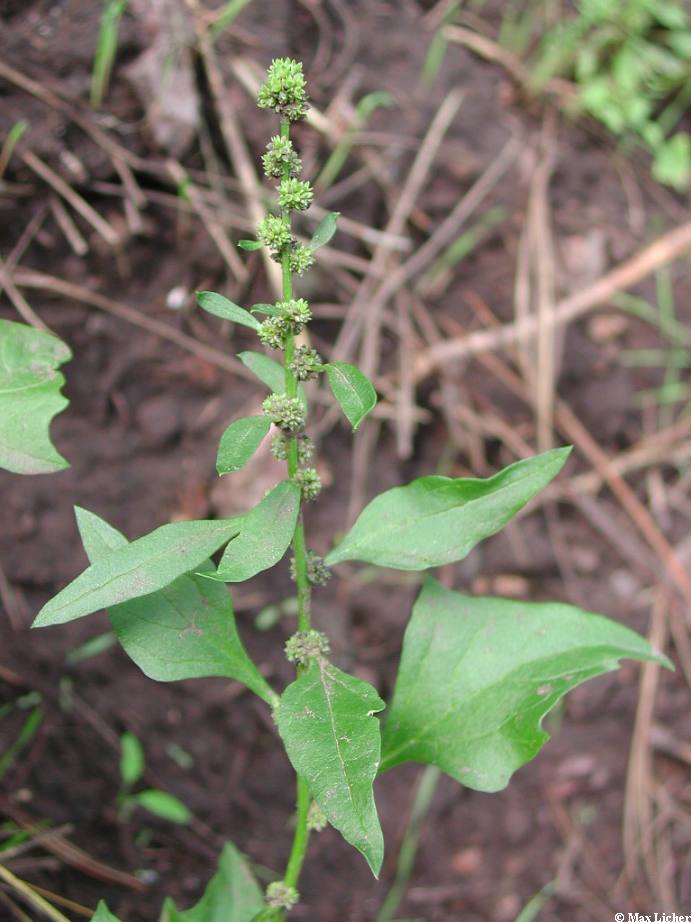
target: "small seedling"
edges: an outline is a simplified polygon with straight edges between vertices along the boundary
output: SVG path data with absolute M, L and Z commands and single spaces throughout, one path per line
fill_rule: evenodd
M 120 21 L 128 5 L 129 0 L 105 0 L 100 26 L 92 74 L 90 98 L 91 104 L 95 109 L 100 107 L 107 93 L 117 49 Z
M 214 675 L 241 682 L 268 707 L 296 775 L 297 805 L 292 843 L 282 876 L 262 891 L 240 853 L 229 843 L 199 905 L 183 913 L 167 900 L 161 918 L 174 922 L 223 918 L 230 899 L 234 922 L 279 922 L 299 901 L 298 885 L 310 838 L 329 823 L 362 855 L 376 877 L 384 857 L 384 842 L 373 791 L 374 779 L 408 761 L 433 767 L 475 791 L 494 792 L 504 788 L 516 770 L 536 756 L 548 738 L 541 721 L 568 691 L 588 679 L 617 668 L 621 658 L 669 663 L 642 638 L 622 625 L 570 605 L 472 597 L 445 587 L 427 572 L 462 560 L 478 543 L 499 531 L 562 470 L 571 449 L 559 448 L 513 464 L 488 479 L 423 476 L 373 498 L 339 542 L 323 558 L 308 540 L 309 508 L 322 491 L 315 445 L 311 438 L 310 388 L 325 383 L 354 431 L 376 407 L 376 389 L 353 364 L 326 361 L 300 336 L 310 324 L 311 308 L 294 284 L 313 264 L 316 252 L 336 231 L 337 214 L 326 216 L 307 245 L 297 241 L 292 214 L 309 209 L 314 191 L 301 177 L 301 161 L 291 137 L 291 125 L 305 116 L 308 102 L 301 63 L 288 59 L 274 60 L 258 96 L 259 107 L 277 112 L 280 124 L 263 157 L 264 173 L 279 186 L 277 208 L 262 220 L 254 240 L 240 241 L 242 250 L 266 248 L 282 269 L 282 299 L 272 304 L 254 304 L 249 311 L 213 291 L 198 294 L 202 309 L 251 330 L 274 357 L 257 350 L 239 356 L 268 391 L 259 414 L 232 421 L 222 437 L 216 465 L 220 476 L 231 477 L 249 462 L 263 440 L 270 437 L 273 454 L 286 465 L 285 476 L 246 514 L 215 521 L 183 521 L 165 525 L 132 542 L 92 512 L 77 508 L 77 523 L 91 565 L 39 611 L 34 626 L 59 625 L 106 608 L 121 646 L 148 676 L 161 682 Z M 312 623 L 312 598 L 345 560 L 409 572 L 422 585 L 406 630 L 393 697 L 386 703 L 373 685 L 342 670 L 332 661 L 328 637 Z M 290 547 L 297 625 L 283 648 L 296 676 L 285 689 L 271 686 L 247 653 L 238 632 L 226 583 L 239 583 L 279 564 Z M 141 771 L 141 749 L 129 738 L 123 749 L 123 781 L 127 798 L 143 798 L 130 792 Z M 115 919 L 102 903 L 95 917 L 98 922 Z
M 141 808 L 160 818 L 176 824 L 187 825 L 192 817 L 189 809 L 179 799 L 168 793 L 158 789 L 147 789 L 136 792 L 132 791 L 144 775 L 145 767 L 145 760 L 143 748 L 139 739 L 127 730 L 120 738 L 121 749 L 119 766 L 121 781 L 121 787 L 117 799 L 118 808 L 121 819 L 128 821 L 135 808 Z

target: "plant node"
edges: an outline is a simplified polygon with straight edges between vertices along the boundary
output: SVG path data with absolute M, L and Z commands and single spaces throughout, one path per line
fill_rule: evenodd
M 312 801 L 309 808 L 307 820 L 307 828 L 314 831 L 321 831 L 329 824 L 325 813 L 316 801 Z
M 263 170 L 268 177 L 282 177 L 286 166 L 290 176 L 298 176 L 302 169 L 302 163 L 294 148 L 290 139 L 274 136 L 267 146 L 267 152 L 262 156 Z
M 290 252 L 290 270 L 295 273 L 301 276 L 310 269 L 314 262 L 314 256 L 310 248 L 304 245 L 294 242 Z
M 303 500 L 308 501 L 314 501 L 318 496 L 322 488 L 321 480 L 316 469 L 310 467 L 298 471 L 292 480 L 300 487 Z
M 259 338 L 262 343 L 270 348 L 279 349 L 284 349 L 287 332 L 285 321 L 280 317 L 267 317 L 261 324 L 257 332 Z
M 289 365 L 291 371 L 298 380 L 303 381 L 309 380 L 317 377 L 322 368 L 322 359 L 315 349 L 302 345 L 296 349 L 292 360 Z
M 271 394 L 263 401 L 262 408 L 265 415 L 279 428 L 288 432 L 295 432 L 303 427 L 305 420 L 305 410 L 299 399 L 291 397 L 285 394 Z
M 331 571 L 324 563 L 322 557 L 312 550 L 307 550 L 307 576 L 310 583 L 314 585 L 325 586 L 331 578 Z M 295 581 L 296 575 L 294 558 L 291 558 L 290 569 L 291 580 Z
M 283 218 L 279 216 L 271 214 L 267 214 L 260 224 L 257 230 L 257 237 L 271 252 L 272 257 L 280 259 L 281 251 L 292 244 L 293 239 L 289 228 Z
M 298 460 L 301 465 L 310 461 L 314 453 L 314 442 L 305 433 L 301 433 L 296 437 L 298 450 Z M 288 442 L 282 434 L 277 434 L 272 440 L 271 448 L 273 456 L 278 460 L 286 461 L 288 457 Z
M 314 629 L 300 631 L 290 637 L 285 643 L 285 655 L 289 661 L 304 666 L 314 659 L 321 659 L 331 651 L 327 636 L 323 633 Z
M 266 900 L 269 906 L 273 908 L 289 910 L 295 906 L 299 899 L 299 894 L 297 890 L 283 881 L 273 881 L 266 889 Z

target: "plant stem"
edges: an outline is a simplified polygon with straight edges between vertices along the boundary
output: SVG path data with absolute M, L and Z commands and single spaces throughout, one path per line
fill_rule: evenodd
M 307 821 L 311 798 L 307 782 L 297 774 L 297 796 L 296 825 L 290 854 L 284 876 L 284 882 L 289 886 L 296 888 L 306 852 L 309 836 Z M 311 586 L 307 573 L 307 555 L 302 510 L 300 506 L 292 544 L 296 587 L 298 631 L 307 631 L 310 627 L 310 608 Z M 294 334 L 287 335 L 284 351 L 284 363 L 285 385 L 287 395 L 294 398 L 298 396 L 298 382 L 290 367 L 295 351 Z M 293 299 L 293 288 L 290 264 L 290 250 L 287 246 L 281 255 L 282 275 L 282 295 L 284 302 Z M 299 467 L 298 442 L 296 435 L 288 439 L 287 456 L 288 475 L 292 479 L 297 474 Z M 284 117 L 281 121 L 280 132 L 282 138 L 290 139 L 290 121 Z M 287 226 L 291 228 L 290 209 L 283 209 L 282 217 Z M 279 910 L 275 916 L 277 922 L 285 918 L 284 910 Z M 288 179 L 290 174 L 289 166 L 285 165 L 282 178 Z
M 376 918 L 376 922 L 390 922 L 397 910 L 407 888 L 413 869 L 423 823 L 429 809 L 441 775 L 440 770 L 434 766 L 427 766 L 420 776 L 409 820 L 399 851 L 395 879 Z

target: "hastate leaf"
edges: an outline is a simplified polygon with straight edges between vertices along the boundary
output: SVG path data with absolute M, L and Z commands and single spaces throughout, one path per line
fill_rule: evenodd
M 244 515 L 240 535 L 227 548 L 213 577 L 224 582 L 238 582 L 246 580 L 278 563 L 284 555 L 294 535 L 300 506 L 300 488 L 289 481 L 283 481 L 275 487 L 252 509 Z
M 286 388 L 285 373 L 283 366 L 266 355 L 253 351 L 245 351 L 238 354 L 238 357 L 249 370 L 274 393 L 284 393 Z M 298 396 L 304 408 L 307 409 L 307 397 L 303 386 L 300 382 L 298 386 Z
M 332 362 L 324 366 L 332 392 L 342 409 L 346 417 L 355 431 L 368 413 L 376 406 L 377 400 L 376 391 L 367 377 L 356 367 L 347 363 L 339 362 Z
M 98 559 L 43 607 L 35 619 L 33 626 L 40 627 L 64 623 L 105 608 L 155 592 L 170 584 L 178 577 L 200 566 L 208 557 L 240 532 L 238 520 L 184 521 L 162 526 L 149 534 Z
M 262 892 L 245 860 L 237 849 L 230 842 L 224 846 L 219 862 L 218 871 L 209 882 L 201 899 L 195 906 L 187 910 L 178 910 L 171 899 L 167 899 L 164 905 L 160 922 L 250 922 L 265 906 Z
M 216 466 L 217 472 L 221 475 L 234 472 L 240 469 L 250 460 L 269 431 L 271 423 L 267 416 L 261 416 L 244 417 L 236 420 L 228 426 L 221 437 L 217 457 Z
M 374 874 L 378 875 L 383 858 L 383 837 L 376 809 L 372 787 L 380 762 L 380 722 L 373 715 L 385 707 L 373 686 L 339 670 L 325 661 L 314 661 L 306 671 L 284 691 L 275 713 L 279 731 L 293 767 L 306 781 L 313 797 L 334 827 L 340 831 L 344 838 L 364 855 Z
M 166 587 L 151 594 L 110 607 L 108 613 L 119 642 L 128 655 L 149 678 L 158 681 L 173 681 L 192 678 L 223 677 L 241 682 L 270 705 L 275 702 L 275 695 L 245 650 L 236 627 L 230 595 L 224 585 L 195 574 L 188 573 L 179 577 Z M 89 511 L 77 508 L 77 522 L 87 555 L 92 563 L 113 551 L 128 545 L 127 539 L 105 521 Z M 213 563 L 205 560 L 203 567 L 206 574 L 214 573 Z
M 534 757 L 549 737 L 540 722 L 566 692 L 592 677 L 617 669 L 620 658 L 655 661 L 669 665 L 643 638 L 620 624 L 570 605 L 558 603 L 535 603 L 493 598 L 471 598 L 445 588 L 429 577 L 416 603 L 406 632 L 394 695 L 384 728 L 381 770 L 409 761 L 434 765 L 468 787 L 489 793 L 505 787 L 514 771 Z
M 317 227 L 308 245 L 309 249 L 313 252 L 328 243 L 335 234 L 337 227 L 337 221 L 340 216 L 340 212 L 329 212 L 321 221 Z
M 0 466 L 14 473 L 29 474 L 49 473 L 69 467 L 68 463 L 56 450 L 50 441 L 49 430 L 53 417 L 68 405 L 68 400 L 60 393 L 65 378 L 57 369 L 71 358 L 71 350 L 53 335 L 22 324 L 0 319 Z
M 357 560 L 403 570 L 421 570 L 461 560 L 482 540 L 499 531 L 526 503 L 549 483 L 565 463 L 571 448 L 560 448 L 513 464 L 488 479 L 460 478 L 456 479 L 440 476 L 423 476 L 404 486 L 391 489 L 379 495 L 367 505 L 343 540 L 327 555 L 325 562 L 330 566 L 345 560 Z
M 260 328 L 260 322 L 248 311 L 218 293 L 209 291 L 196 292 L 197 302 L 202 309 L 214 315 L 251 328 L 256 331 Z

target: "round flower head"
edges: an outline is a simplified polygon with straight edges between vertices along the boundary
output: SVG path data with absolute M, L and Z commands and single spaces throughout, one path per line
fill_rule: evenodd
M 303 427 L 305 420 L 305 414 L 304 409 L 299 399 L 290 397 L 286 394 L 270 394 L 263 402 L 262 407 L 264 412 L 278 428 L 292 433 Z
M 321 491 L 322 487 L 321 480 L 317 471 L 313 468 L 305 468 L 296 473 L 293 480 L 300 488 L 303 500 L 308 501 L 314 501 Z
M 276 215 L 268 214 L 261 222 L 257 231 L 257 237 L 271 252 L 274 257 L 280 256 L 281 251 L 287 246 L 291 244 L 293 239 L 289 228 L 283 218 Z
M 297 890 L 283 881 L 273 881 L 266 889 L 266 900 L 269 906 L 275 909 L 281 909 L 290 910 L 299 901 L 299 894 Z
M 260 108 L 270 108 L 291 121 L 297 121 L 305 116 L 308 106 L 308 99 L 305 87 L 305 81 L 302 69 L 302 63 L 289 58 L 280 58 L 272 61 L 268 71 L 266 81 L 258 92 L 257 103 Z
M 298 244 L 291 249 L 290 256 L 290 270 L 298 275 L 302 275 L 311 268 L 314 262 L 314 256 L 311 250 L 306 246 Z
M 309 208 L 313 198 L 313 191 L 309 181 L 302 181 L 295 178 L 283 179 L 278 189 L 279 197 L 279 204 L 281 208 L 286 209 L 303 211 Z
M 316 350 L 304 345 L 300 345 L 295 351 L 293 359 L 290 364 L 290 369 L 297 379 L 303 381 L 309 380 L 317 377 L 322 368 L 322 361 L 321 357 Z
M 295 151 L 290 139 L 274 135 L 267 147 L 267 152 L 261 157 L 265 174 L 270 177 L 282 177 L 286 166 L 290 176 L 298 176 L 302 169 L 302 162 Z
M 299 333 L 308 322 L 313 318 L 308 303 L 305 299 L 301 298 L 283 302 L 277 302 L 276 307 L 280 309 L 282 313 L 281 319 L 287 324 L 293 333 Z
M 314 452 L 314 443 L 305 433 L 301 433 L 297 437 L 298 460 L 300 464 L 309 462 L 313 456 Z M 272 454 L 277 460 L 286 461 L 288 458 L 288 442 L 283 434 L 279 434 L 273 437 L 271 445 Z
M 263 344 L 271 348 L 280 349 L 284 348 L 287 332 L 288 332 L 286 323 L 284 319 L 280 317 L 267 317 L 261 324 L 257 332 L 260 340 Z
M 301 631 L 293 635 L 286 641 L 285 652 L 288 660 L 302 665 L 307 665 L 311 659 L 320 659 L 330 652 L 329 641 L 325 634 L 313 629 Z
M 322 557 L 312 550 L 308 550 L 307 555 L 307 574 L 309 582 L 314 585 L 325 586 L 331 578 L 331 571 L 324 563 Z M 296 581 L 295 557 L 291 557 L 290 564 L 290 575 L 292 580 Z

